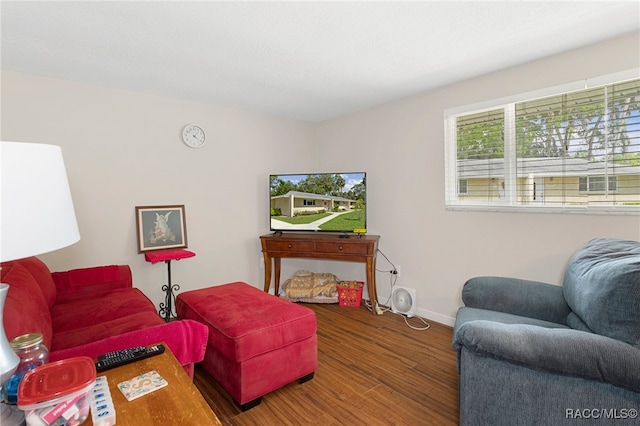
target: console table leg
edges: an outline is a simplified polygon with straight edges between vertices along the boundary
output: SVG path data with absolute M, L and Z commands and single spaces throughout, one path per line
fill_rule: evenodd
M 281 258 L 277 257 L 278 258 L 274 258 L 274 295 L 279 297 L 279 286 L 281 270 Z
M 376 284 L 375 278 L 375 257 L 371 258 L 368 258 L 366 262 L 366 266 L 367 284 L 371 306 L 372 314 L 377 315 L 379 307 L 378 304 Z
M 268 293 L 270 288 L 272 268 L 272 261 L 270 256 L 265 252 L 264 254 L 263 252 L 264 266 L 264 289 L 263 287 L 264 292 Z

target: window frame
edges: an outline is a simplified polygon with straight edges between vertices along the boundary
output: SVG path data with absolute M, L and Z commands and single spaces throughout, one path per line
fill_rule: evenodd
M 515 124 L 515 104 L 546 97 L 555 96 L 599 86 L 614 84 L 640 78 L 640 68 L 629 70 L 551 87 L 487 101 L 444 110 L 445 180 L 445 206 L 447 210 L 520 212 L 602 214 L 623 214 L 640 215 L 640 205 L 594 205 L 582 206 L 563 204 L 546 205 L 541 203 L 523 204 L 517 202 L 517 192 Z M 469 194 L 459 192 L 461 180 L 466 179 L 458 175 L 456 119 L 461 116 L 490 112 L 490 110 L 501 109 L 505 110 L 504 121 L 504 180 L 506 197 L 497 200 L 485 201 L 472 201 L 460 198 L 459 195 Z M 614 193 L 618 191 L 618 178 L 613 173 L 609 178 L 615 177 L 616 190 L 591 191 L 589 182 L 586 193 Z M 586 177 L 598 177 L 595 175 Z M 608 186 L 612 186 L 610 180 Z

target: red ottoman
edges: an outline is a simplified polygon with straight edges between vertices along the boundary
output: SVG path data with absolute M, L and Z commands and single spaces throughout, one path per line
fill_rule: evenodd
M 315 313 L 310 309 L 271 295 L 243 282 L 236 282 L 222 285 L 180 293 L 176 299 L 176 310 L 178 318 L 195 320 L 206 325 L 209 329 L 208 343 L 202 366 L 232 397 L 242 407 L 243 411 L 260 403 L 263 395 L 296 380 L 303 382 L 312 378 L 317 366 L 317 342 Z

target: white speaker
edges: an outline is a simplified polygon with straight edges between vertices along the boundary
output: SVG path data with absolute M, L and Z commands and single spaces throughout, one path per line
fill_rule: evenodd
M 416 289 L 398 286 L 393 289 L 391 301 L 391 309 L 393 313 L 397 313 L 405 315 L 408 317 L 412 317 L 416 315 Z

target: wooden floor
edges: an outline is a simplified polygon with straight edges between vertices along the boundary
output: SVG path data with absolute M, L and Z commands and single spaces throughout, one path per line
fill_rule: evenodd
M 264 396 L 261 404 L 243 413 L 225 392 L 218 386 L 202 368 L 196 366 L 194 382 L 224 425 L 369 425 L 458 425 L 458 377 L 455 365 L 455 352 L 451 349 L 452 328 L 430 321 L 431 328 L 425 331 L 416 331 L 406 325 L 403 317 L 389 312 L 374 317 L 364 306 L 358 309 L 343 307 L 333 304 L 307 305 L 316 312 L 318 327 L 318 368 L 313 379 L 302 384 L 295 382 Z M 409 324 L 422 325 L 417 318 L 411 318 Z

